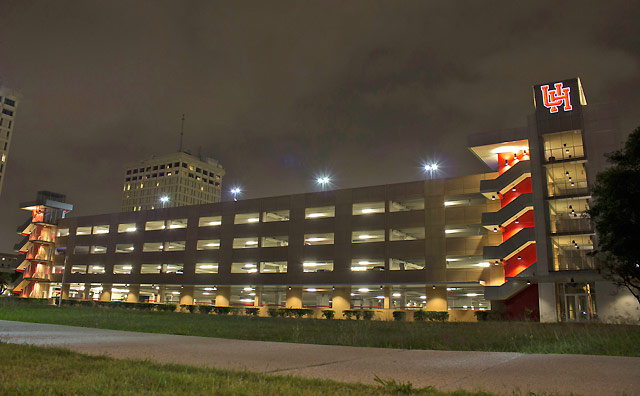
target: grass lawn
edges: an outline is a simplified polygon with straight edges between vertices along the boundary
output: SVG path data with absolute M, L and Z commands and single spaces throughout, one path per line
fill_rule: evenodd
M 440 392 L 431 387 L 418 389 L 412 387 L 409 383 L 403 384 L 390 383 L 378 386 L 342 383 L 329 380 L 306 379 L 288 376 L 275 376 L 245 372 L 193 367 L 184 365 L 162 364 L 137 360 L 121 360 L 104 357 L 88 356 L 57 348 L 48 348 L 0 343 L 0 395 L 7 395 L 149 395 L 285 395 L 306 396 L 319 395 L 422 395 L 445 396 L 491 396 L 491 393 L 462 391 Z
M 154 312 L 121 308 L 99 308 L 75 306 L 62 308 L 14 299 L 0 299 L 0 320 L 7 320 L 68 325 L 132 331 L 240 339 L 317 344 L 413 349 L 496 351 L 535 353 L 586 354 L 640 357 L 640 326 L 566 323 L 547 324 L 520 322 L 439 323 L 435 322 L 392 322 L 353 320 L 297 319 L 212 315 L 166 312 Z

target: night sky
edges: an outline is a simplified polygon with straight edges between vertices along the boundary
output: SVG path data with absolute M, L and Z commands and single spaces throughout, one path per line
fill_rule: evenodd
M 73 216 L 119 211 L 125 164 L 178 150 L 181 114 L 186 113 L 185 147 L 218 159 L 226 169 L 224 200 L 230 187 L 240 184 L 248 198 L 314 191 L 314 177 L 328 171 L 333 177 L 335 189 L 422 179 L 421 164 L 425 161 L 439 161 L 443 177 L 488 170 L 464 146 L 469 134 L 526 125 L 526 116 L 533 111 L 532 84 L 581 76 L 588 103 L 618 102 L 621 128 L 625 134 L 640 125 L 640 11 L 638 1 L 608 1 L 589 7 L 582 1 L 490 2 L 366 1 L 57 1 L 0 0 L 0 77 L 5 85 L 24 94 L 17 116 L 0 207 L 0 251 L 8 253 L 19 239 L 14 230 L 28 215 L 18 209 L 18 202 L 34 199 L 36 190 L 46 189 L 66 194 L 75 207 Z

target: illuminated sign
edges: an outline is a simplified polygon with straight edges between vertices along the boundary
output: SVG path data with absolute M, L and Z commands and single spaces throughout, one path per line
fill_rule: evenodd
M 543 85 L 540 87 L 542 92 L 542 97 L 544 106 L 550 110 L 550 113 L 557 113 L 560 106 L 563 105 L 563 111 L 571 111 L 573 108 L 571 104 L 570 93 L 570 87 L 563 87 L 563 82 L 554 83 L 555 89 L 549 90 L 549 85 Z

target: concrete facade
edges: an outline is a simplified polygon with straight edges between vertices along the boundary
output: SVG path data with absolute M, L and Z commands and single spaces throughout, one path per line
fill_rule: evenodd
M 21 94 L 15 91 L 0 85 L 0 195 L 2 192 L 2 187 L 4 182 L 8 158 L 19 103 L 22 98 Z
M 621 141 L 613 108 L 604 105 L 588 106 L 579 78 L 534 86 L 535 111 L 524 127 L 469 136 L 468 147 L 486 166 L 487 173 L 439 179 L 274 197 L 68 218 L 58 221 L 53 274 L 63 273 L 71 297 L 93 296 L 102 299 L 227 306 L 308 308 L 343 310 L 358 308 L 387 310 L 382 317 L 394 309 L 449 311 L 453 320 L 467 320 L 474 311 L 490 309 L 513 320 L 637 322 L 640 306 L 622 291 L 615 292 L 600 275 L 591 252 L 597 242 L 588 212 L 595 175 L 605 167 L 604 154 L 620 147 Z M 49 296 L 59 290 L 60 276 L 51 276 Z

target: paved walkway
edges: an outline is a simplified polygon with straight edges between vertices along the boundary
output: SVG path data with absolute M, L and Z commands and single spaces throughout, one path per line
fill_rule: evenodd
M 417 387 L 432 385 L 441 390 L 481 389 L 509 395 L 514 390 L 589 395 L 640 395 L 640 358 L 581 355 L 552 355 L 487 352 L 471 352 L 391 349 L 333 346 L 235 340 L 200 337 L 142 333 L 22 322 L 0 321 L 0 340 L 12 343 L 65 347 L 81 353 L 122 358 L 147 359 L 165 363 L 176 363 L 229 369 L 246 370 L 271 374 L 287 374 L 312 378 L 325 378 L 348 382 L 372 383 L 375 375 L 403 382 L 410 381 Z

